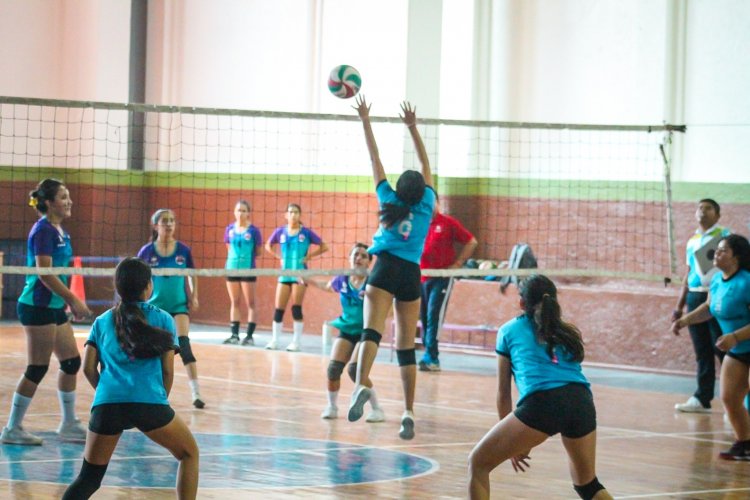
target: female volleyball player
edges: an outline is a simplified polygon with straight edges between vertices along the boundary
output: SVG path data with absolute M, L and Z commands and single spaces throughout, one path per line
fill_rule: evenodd
M 367 283 L 364 310 L 364 325 L 357 369 L 356 383 L 348 414 L 348 421 L 355 421 L 362 417 L 364 403 L 371 397 L 371 390 L 363 383 L 368 379 L 385 325 L 385 319 L 395 299 L 396 346 L 404 394 L 405 411 L 402 416 L 399 437 L 411 440 L 414 436 L 414 420 L 413 407 L 416 377 L 416 359 L 414 345 L 416 326 L 420 311 L 421 285 L 419 264 L 434 207 L 435 199 L 429 161 L 424 145 L 417 129 L 415 109 L 407 102 L 402 103 L 403 121 L 410 133 L 422 168 L 422 173 L 410 170 L 402 173 L 394 190 L 387 181 L 370 122 L 369 107 L 361 94 L 357 99 L 355 107 L 363 124 L 366 142 L 371 159 L 376 192 L 380 208 L 380 226 L 373 238 L 373 245 L 367 250 L 378 257 Z
M 330 362 L 327 371 L 328 404 L 321 416 L 324 419 L 336 419 L 338 415 L 337 399 L 340 386 L 340 379 L 346 365 L 356 352 L 355 348 L 361 338 L 363 327 L 363 311 L 365 284 L 367 279 L 366 273 L 372 258 L 367 251 L 367 246 L 362 243 L 355 243 L 350 252 L 350 268 L 359 271 L 359 274 L 337 276 L 325 284 L 313 279 L 306 279 L 307 283 L 321 289 L 339 294 L 342 310 L 342 315 L 327 324 L 338 329 L 340 333 L 333 345 Z M 363 384 L 370 389 L 370 402 L 373 409 L 366 419 L 367 422 L 381 422 L 385 420 L 384 412 L 378 403 L 372 382 L 368 379 L 363 379 Z M 348 374 L 354 381 L 356 377 L 356 361 L 349 365 Z
M 559 432 L 569 459 L 571 476 L 576 491 L 582 499 L 612 499 L 610 495 L 598 481 L 595 470 L 596 432 L 596 413 L 589 384 L 582 372 L 580 364 L 584 357 L 584 347 L 580 332 L 575 326 L 562 321 L 555 284 L 543 275 L 532 275 L 520 284 L 520 306 L 525 313 L 504 324 L 498 332 L 496 351 L 498 355 L 498 381 L 497 408 L 500 420 L 476 445 L 469 457 L 469 494 L 472 499 L 490 499 L 489 473 L 508 458 L 515 471 L 523 471 L 527 468 L 530 450 Z M 516 409 L 512 411 L 511 375 L 514 379 L 519 393 Z
M 255 269 L 255 259 L 258 253 L 258 249 L 262 244 L 261 232 L 248 220 L 251 210 L 249 202 L 240 199 L 236 204 L 234 210 L 235 222 L 226 227 L 224 239 L 228 252 L 225 269 Z M 227 278 L 227 288 L 230 299 L 230 321 L 231 335 L 223 344 L 240 344 L 239 336 L 240 314 L 240 296 L 244 297 L 244 301 L 248 311 L 246 335 L 242 341 L 242 345 L 254 345 L 253 334 L 256 326 L 255 319 L 255 276 L 236 276 Z
M 153 294 L 148 302 L 170 313 L 175 320 L 180 349 L 179 353 L 187 372 L 192 395 L 193 405 L 197 408 L 204 408 L 205 404 L 200 394 L 196 359 L 192 351 L 189 338 L 189 312 L 199 307 L 197 277 L 188 278 L 184 276 L 153 276 Z M 169 209 L 159 209 L 152 215 L 151 220 L 153 228 L 152 241 L 140 249 L 138 256 L 153 268 L 167 268 L 186 269 L 195 267 L 190 248 L 175 239 L 176 221 L 174 212 Z
M 312 258 L 320 255 L 328 250 L 328 245 L 314 232 L 300 223 L 301 209 L 298 204 L 289 203 L 285 215 L 288 224 L 276 229 L 265 244 L 265 250 L 281 262 L 281 268 L 285 270 L 307 269 L 306 263 Z M 277 285 L 275 299 L 275 308 L 272 326 L 272 338 L 264 348 L 269 349 L 278 349 L 278 339 L 282 329 L 284 313 L 290 297 L 292 298 L 293 340 L 285 349 L 294 352 L 299 351 L 303 325 L 302 304 L 307 286 L 296 277 L 292 276 L 280 276 Z M 274 247 L 277 243 L 280 247 L 280 253 L 276 253 Z M 317 245 L 316 250 L 310 250 L 310 245 Z
M 721 272 L 714 275 L 711 282 L 707 301 L 691 312 L 673 323 L 672 329 L 675 334 L 683 327 L 709 320 L 712 317 L 716 318 L 723 334 L 717 339 L 716 346 L 727 353 L 721 365 L 720 387 L 721 396 L 727 415 L 736 435 L 736 442 L 727 450 L 720 453 L 718 457 L 728 460 L 750 460 L 750 415 L 743 405 L 743 401 L 748 392 L 748 378 L 750 371 L 750 245 L 744 236 L 733 234 L 721 239 L 714 255 L 714 264 Z
M 88 499 L 100 486 L 112 455 L 123 431 L 135 427 L 156 443 L 168 449 L 180 462 L 177 472 L 176 490 L 179 499 L 195 499 L 198 485 L 199 452 L 195 439 L 186 425 L 175 413 L 168 401 L 174 374 L 174 352 L 177 348 L 174 321 L 170 315 L 156 307 L 146 303 L 153 289 L 150 267 L 138 258 L 127 258 L 118 265 L 115 274 L 115 287 L 122 301 L 95 320 L 85 347 L 83 366 L 85 375 L 95 391 L 82 467 L 78 476 L 65 492 L 63 500 Z
M 58 357 L 60 368 L 57 381 L 58 396 L 62 413 L 62 421 L 57 432 L 61 438 L 83 440 L 87 433 L 75 415 L 76 375 L 82 363 L 69 319 L 65 311 L 65 304 L 69 305 L 74 315 L 81 317 L 91 315 L 91 310 L 68 289 L 68 276 L 46 275 L 28 275 L 21 295 L 18 301 L 18 316 L 26 334 L 28 363 L 25 373 L 18 382 L 13 397 L 8 424 L 3 428 L 0 439 L 4 444 L 41 445 L 42 439 L 24 430 L 22 425 L 24 416 L 42 379 L 47 372 L 52 352 Z M 72 201 L 68 190 L 61 181 L 54 179 L 44 179 L 30 194 L 29 205 L 33 207 L 41 217 L 32 227 L 27 244 L 27 266 L 40 268 L 55 267 L 68 267 L 73 254 L 69 235 L 60 224 L 71 215 Z

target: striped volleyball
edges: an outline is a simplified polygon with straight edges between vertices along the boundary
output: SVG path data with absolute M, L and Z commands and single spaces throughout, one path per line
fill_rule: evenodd
M 361 86 L 361 77 L 359 73 L 354 67 L 347 65 L 338 65 L 330 73 L 328 81 L 328 87 L 331 93 L 337 97 L 344 99 L 352 97 L 357 94 Z

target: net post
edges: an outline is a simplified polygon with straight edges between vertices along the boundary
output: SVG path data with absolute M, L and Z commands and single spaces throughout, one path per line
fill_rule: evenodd
M 664 180 L 666 203 L 667 240 L 668 244 L 669 266 L 671 277 L 676 278 L 677 273 L 676 264 L 676 252 L 674 240 L 674 226 L 671 181 L 671 166 L 670 157 L 672 141 L 672 136 L 673 132 L 670 130 L 665 132 L 663 141 L 659 146 L 660 151 L 664 164 Z M 665 146 L 670 151 L 665 151 Z

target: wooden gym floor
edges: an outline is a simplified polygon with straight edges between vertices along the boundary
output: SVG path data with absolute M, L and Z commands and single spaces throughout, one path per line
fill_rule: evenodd
M 201 480 L 199 499 L 312 497 L 317 498 L 465 498 L 466 458 L 476 441 L 496 422 L 494 360 L 465 355 L 464 364 L 489 368 L 417 375 L 416 438 L 406 443 L 397 436 L 402 407 L 398 368 L 382 356 L 372 375 L 388 420 L 381 424 L 347 423 L 345 415 L 352 383 L 343 379 L 339 398 L 340 418 L 332 422 L 318 417 L 325 404 L 325 371 L 328 364 L 314 338 L 306 338 L 304 352 L 296 353 L 220 345 L 223 331 L 194 338 L 202 392 L 208 406 L 202 410 L 192 409 L 185 373 L 178 359 L 171 403 L 195 433 L 201 448 Z M 672 406 L 690 394 L 676 391 L 653 392 L 664 385 L 657 374 L 617 373 L 612 378 L 632 382 L 609 384 L 606 376 L 593 386 L 598 414 L 598 477 L 617 498 L 750 499 L 750 463 L 730 463 L 718 460 L 717 453 L 731 444 L 733 435 L 724 425 L 718 400 L 713 413 L 706 415 L 675 414 Z M 83 444 L 59 442 L 53 433 L 59 421 L 54 359 L 27 415 L 24 427 L 45 437 L 43 447 L 0 446 L 0 498 L 25 499 L 57 499 L 79 470 Z M 153 445 L 136 432 L 126 432 L 114 456 L 103 485 L 94 499 L 171 499 L 176 462 L 165 450 Z M 516 475 L 509 464 L 503 464 L 491 475 L 493 498 L 564 499 L 577 498 L 569 480 L 565 455 L 559 439 L 554 437 L 533 451 L 530 471 Z M 0 424 L 5 425 L 14 386 L 25 367 L 25 338 L 19 325 L 5 322 L 0 327 Z M 85 423 L 93 392 L 81 374 L 77 409 Z M 87 332 L 80 326 L 76 329 L 81 348 Z M 258 333 L 258 345 L 264 345 L 267 335 Z M 443 353 L 444 362 L 458 354 Z

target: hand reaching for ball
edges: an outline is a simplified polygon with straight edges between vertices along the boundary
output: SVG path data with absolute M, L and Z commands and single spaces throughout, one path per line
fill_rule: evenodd
M 411 127 L 416 125 L 416 107 L 412 107 L 412 105 L 407 101 L 403 101 L 401 104 L 401 109 L 404 114 L 399 116 L 407 127 Z
M 356 105 L 351 107 L 356 110 L 357 110 L 359 117 L 363 120 L 369 119 L 369 113 L 371 105 L 368 105 L 364 95 L 360 93 L 355 99 Z

